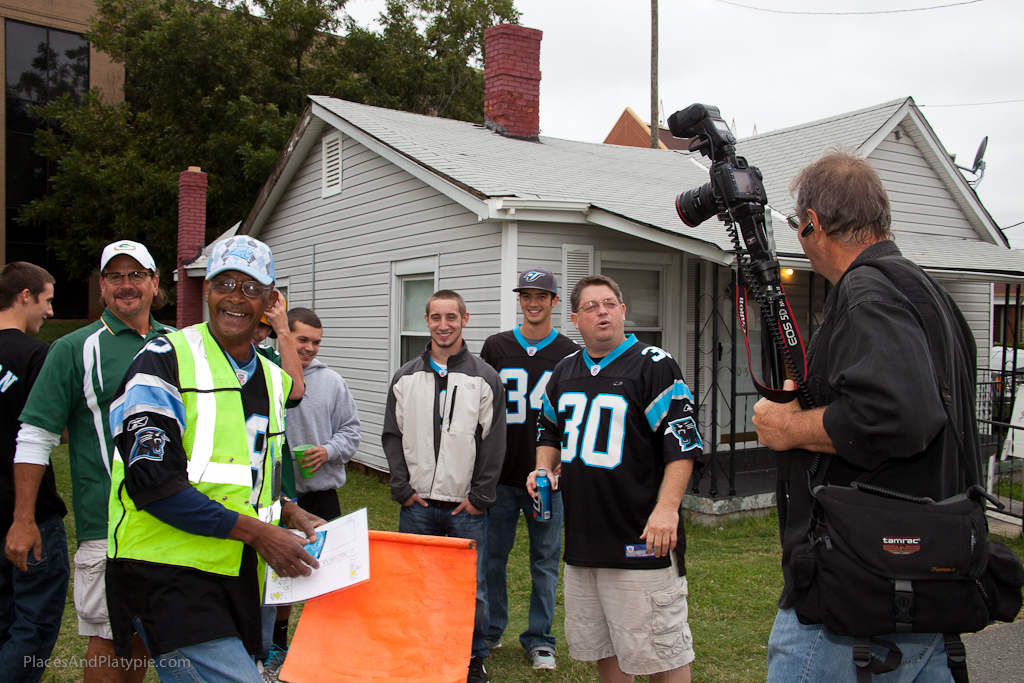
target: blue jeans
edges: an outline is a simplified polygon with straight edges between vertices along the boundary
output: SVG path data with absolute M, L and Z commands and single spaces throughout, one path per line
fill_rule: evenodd
M 549 521 L 538 522 L 533 516 L 533 500 L 525 489 L 498 484 L 496 502 L 489 508 L 490 526 L 487 586 L 489 623 L 486 633 L 487 640 L 493 642 L 499 641 L 508 623 L 507 562 L 515 540 L 518 520 L 521 510 L 526 519 L 530 545 L 530 568 L 532 583 L 527 630 L 520 635 L 520 642 L 527 653 L 542 648 L 554 651 L 557 639 L 550 633 L 554 618 L 561 546 L 563 505 L 560 491 L 552 491 L 551 501 L 552 515 Z
M 153 658 L 153 666 L 162 683 L 263 683 L 263 679 L 256 667 L 254 659 L 246 650 L 241 640 L 236 637 L 227 637 L 179 648 Z M 141 622 L 137 617 L 132 620 L 136 631 L 146 643 L 146 636 Z
M 276 619 L 278 605 L 271 605 L 263 604 L 261 608 L 262 632 L 262 651 L 259 660 L 264 661 L 268 659 L 273 642 L 273 635 Z
M 434 506 L 424 507 L 416 503 L 400 509 L 399 532 L 425 535 L 444 536 L 468 539 L 475 541 L 477 552 L 477 584 L 472 651 L 472 657 L 488 657 L 488 649 L 485 643 L 485 630 L 487 623 L 487 595 L 486 572 L 488 553 L 488 513 L 473 515 L 463 511 L 453 517 L 452 509 Z
M 852 659 L 853 637 L 835 636 L 819 624 L 807 625 L 800 623 L 793 609 L 782 609 L 778 612 L 769 641 L 768 664 L 768 683 L 807 683 L 827 680 L 831 683 L 856 683 L 856 667 Z M 946 661 L 943 634 L 902 633 L 879 636 L 895 643 L 903 653 L 902 663 L 895 671 L 873 677 L 874 683 L 909 683 L 916 681 L 923 683 L 952 682 L 952 677 Z M 872 655 L 883 659 L 885 655 L 884 649 L 872 646 Z
M 30 549 L 28 555 L 26 572 L 22 572 L 10 562 L 0 547 L 0 668 L 6 682 L 35 683 L 39 681 L 58 637 L 67 595 L 70 572 L 66 532 L 62 517 L 54 516 L 38 525 L 42 546 L 41 558 L 37 560 Z

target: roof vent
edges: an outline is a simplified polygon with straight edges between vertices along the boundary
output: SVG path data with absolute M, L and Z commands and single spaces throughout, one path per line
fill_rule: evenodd
M 334 133 L 324 137 L 322 141 L 322 198 L 326 198 L 340 193 L 342 189 L 341 146 L 341 138 L 340 133 Z

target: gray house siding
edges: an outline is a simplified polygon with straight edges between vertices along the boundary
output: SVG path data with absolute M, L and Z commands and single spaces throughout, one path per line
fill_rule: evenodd
M 909 232 L 977 240 L 978 234 L 965 217 L 946 186 L 933 169 L 901 124 L 866 157 L 878 171 L 888 192 L 892 211 L 893 226 L 897 232 Z
M 987 368 L 990 364 L 989 350 L 991 345 L 992 327 L 991 284 L 985 283 L 941 282 L 960 308 L 972 330 L 978 350 L 978 368 Z
M 387 469 L 380 442 L 387 391 L 393 371 L 391 357 L 392 263 L 428 256 L 436 256 L 439 287 L 460 291 L 472 316 L 464 335 L 472 351 L 478 352 L 485 337 L 498 326 L 498 290 L 500 275 L 500 223 L 481 223 L 474 214 L 346 136 L 342 137 L 342 193 L 321 199 L 322 156 L 320 143 L 315 144 L 258 236 L 273 248 L 279 278 L 287 278 L 289 307 L 304 306 L 315 310 L 324 323 L 324 338 L 319 358 L 345 378 L 357 403 L 362 424 L 362 442 L 355 460 L 377 469 Z

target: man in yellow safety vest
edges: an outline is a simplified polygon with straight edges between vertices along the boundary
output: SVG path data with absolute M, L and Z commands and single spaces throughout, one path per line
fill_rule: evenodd
M 186 668 L 206 681 L 262 681 L 252 657 L 261 653 L 261 587 L 265 561 L 281 576 L 308 575 L 319 564 L 302 546 L 316 539 L 314 527 L 323 522 L 280 494 L 284 412 L 289 396 L 296 397 L 289 375 L 254 351 L 252 334 L 267 308 L 276 300 L 274 263 L 270 247 L 248 236 L 235 236 L 213 245 L 203 291 L 209 310 L 209 321 L 151 341 L 133 362 L 111 406 L 110 421 L 117 451 L 113 465 L 109 515 L 107 593 L 116 650 L 122 651 L 135 631 L 143 637 L 161 680 L 174 680 Z M 305 539 L 276 525 L 279 521 L 306 534 Z

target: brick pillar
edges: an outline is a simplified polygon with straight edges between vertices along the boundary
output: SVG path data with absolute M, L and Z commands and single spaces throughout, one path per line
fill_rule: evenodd
M 505 136 L 536 140 L 539 134 L 540 58 L 540 44 L 543 31 L 510 24 L 502 24 L 485 29 L 485 101 L 484 105 L 485 121 L 487 126 Z
M 191 167 L 180 173 L 179 180 L 179 206 L 177 248 L 177 327 L 182 328 L 203 321 L 202 277 L 188 277 L 184 265 L 195 260 L 200 254 L 206 242 L 206 197 L 208 181 L 207 174 L 201 171 L 199 167 Z

